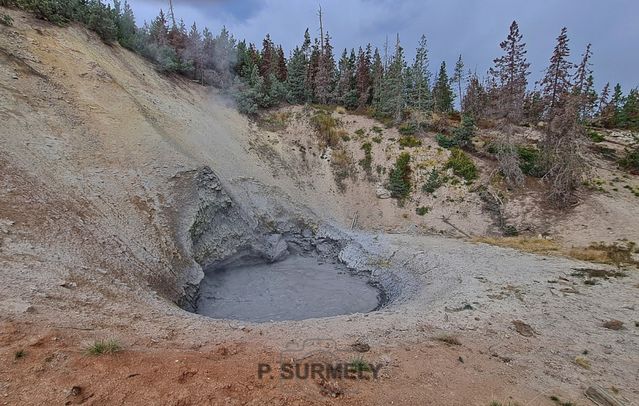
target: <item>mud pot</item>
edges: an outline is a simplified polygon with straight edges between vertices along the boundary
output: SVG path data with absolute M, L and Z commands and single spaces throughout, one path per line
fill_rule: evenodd
M 200 292 L 197 304 L 197 313 L 210 317 L 256 322 L 291 320 L 299 320 L 356 313 L 365 313 L 377 309 L 383 301 L 382 291 L 371 283 L 367 275 L 353 272 L 340 263 L 327 261 L 311 256 L 292 255 L 280 261 L 270 263 L 260 259 L 242 259 L 229 264 L 205 270 L 205 277 L 200 286 Z

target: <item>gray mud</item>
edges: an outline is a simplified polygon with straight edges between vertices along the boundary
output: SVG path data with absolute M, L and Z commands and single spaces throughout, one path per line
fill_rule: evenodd
M 197 305 L 197 313 L 214 318 L 232 319 L 253 322 L 260 322 L 290 320 L 299 320 L 356 313 L 365 313 L 377 309 L 383 300 L 383 293 L 369 282 L 368 276 L 354 273 L 344 266 L 338 263 L 325 262 L 318 258 L 292 255 L 279 262 L 267 263 L 263 261 L 241 262 L 214 269 L 205 270 L 205 277 L 200 285 L 200 293 Z

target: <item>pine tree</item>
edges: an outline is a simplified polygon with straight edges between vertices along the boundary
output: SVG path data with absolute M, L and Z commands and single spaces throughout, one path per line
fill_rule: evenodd
M 432 97 L 430 87 L 430 76 L 428 54 L 426 37 L 422 35 L 417 48 L 414 62 L 410 70 L 411 90 L 409 97 L 409 104 L 418 110 L 423 111 L 430 111 L 432 108 Z
M 333 49 L 330 43 L 330 35 L 327 33 L 322 43 L 321 43 L 323 50 L 320 54 L 318 65 L 317 74 L 315 78 L 315 95 L 319 103 L 324 104 L 331 102 L 332 98 L 333 87 L 335 79 L 335 63 L 333 53 Z
M 267 80 L 271 73 L 275 72 L 275 62 L 276 57 L 274 49 L 274 45 L 271 39 L 269 34 L 267 34 L 262 43 L 262 48 L 260 57 L 261 63 L 260 61 L 259 71 L 260 75 Z
M 446 69 L 446 63 L 442 62 L 433 91 L 434 107 L 436 111 L 446 113 L 453 111 L 453 106 L 454 96 L 449 84 L 450 83 Z
M 588 44 L 582 57 L 582 59 L 573 76 L 573 87 L 572 92 L 573 96 L 579 98 L 577 100 L 580 117 L 584 118 L 588 116 L 589 105 L 591 102 L 592 93 L 595 89 L 592 89 L 592 71 L 590 62 L 590 58 L 592 54 L 591 49 L 591 44 Z
M 462 109 L 465 115 L 469 115 L 475 119 L 478 119 L 483 116 L 486 108 L 487 100 L 487 95 L 485 90 L 477 75 L 469 72 L 468 75 L 468 84 L 462 104 Z
M 357 58 L 355 76 L 357 95 L 357 100 L 358 108 L 362 108 L 368 104 L 371 96 L 371 47 L 368 43 L 365 53 L 360 47 Z
M 457 84 L 458 92 L 457 94 L 460 102 L 460 110 L 463 111 L 463 99 L 462 86 L 463 74 L 464 64 L 462 59 L 462 55 L 460 54 L 458 59 L 455 65 L 454 72 L 451 80 Z
M 203 81 L 202 69 L 203 61 L 203 44 L 201 35 L 195 22 L 194 22 L 191 28 L 188 36 L 185 57 L 192 62 L 193 70 L 193 78 L 197 80 Z
M 289 60 L 288 66 L 287 83 L 290 96 L 290 101 L 293 103 L 305 103 L 307 96 L 307 91 L 305 85 L 307 72 L 307 65 L 308 65 L 305 54 L 300 47 L 296 47 L 293 51 L 291 58 Z
M 494 98 L 496 104 L 493 108 L 499 117 L 506 118 L 507 122 L 516 123 L 522 119 L 523 115 L 523 106 L 527 83 L 528 69 L 530 65 L 526 59 L 525 43 L 523 41 L 523 36 L 519 31 L 516 21 L 512 21 L 507 39 L 500 43 L 500 47 L 504 51 L 504 55 L 494 60 L 494 66 L 488 71 L 496 85 L 493 93 L 495 93 Z
M 399 39 L 399 34 L 397 36 L 394 54 L 390 60 L 387 71 L 384 76 L 382 83 L 380 106 L 381 113 L 393 119 L 395 123 L 399 123 L 401 120 L 406 101 L 405 92 L 405 76 L 404 78 L 405 66 L 404 54 Z
M 119 43 L 124 47 L 130 49 L 134 49 L 134 42 L 136 31 L 136 26 L 134 14 L 127 0 L 125 0 L 123 10 L 120 10 L 120 0 L 114 0 L 114 6 L 117 16 L 117 28 L 118 32 L 117 37 Z
M 373 107 L 377 110 L 381 110 L 383 89 L 384 75 L 384 68 L 382 60 L 378 49 L 376 48 L 374 52 L 373 61 L 371 69 L 372 93 L 372 103 Z
M 275 73 L 278 80 L 283 83 L 287 80 L 287 63 L 282 46 L 280 44 L 277 49 L 277 63 L 275 69 L 276 69 Z
M 557 43 L 544 77 L 541 81 L 542 93 L 548 112 L 547 116 L 550 120 L 555 113 L 565 102 L 566 97 L 569 93 L 571 88 L 570 75 L 570 71 L 574 65 L 568 60 L 569 52 L 567 30 L 564 26 L 557 38 Z

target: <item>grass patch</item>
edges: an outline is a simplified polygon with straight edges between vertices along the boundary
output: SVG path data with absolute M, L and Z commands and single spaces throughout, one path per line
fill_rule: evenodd
M 374 126 L 370 129 L 374 132 L 378 134 L 382 134 L 383 130 L 381 127 L 377 126 Z
M 99 340 L 86 347 L 85 352 L 90 355 L 101 355 L 114 354 L 122 350 L 120 343 L 114 339 L 109 339 L 107 340 Z
M 430 211 L 430 208 L 425 206 L 421 206 L 416 208 L 416 214 L 420 216 L 424 216 L 426 214 Z
M 336 183 L 340 192 L 346 192 L 346 187 L 345 180 L 349 177 L 353 177 L 356 171 L 351 155 L 346 151 L 342 149 L 335 149 L 332 154 L 330 163 L 333 170 Z
M 21 350 L 17 350 L 14 354 L 14 357 L 16 360 L 21 359 L 25 357 L 26 357 L 27 353 L 24 349 L 19 349 Z
M 471 158 L 460 149 L 458 148 L 453 148 L 451 151 L 451 155 L 445 165 L 445 168 L 452 168 L 454 174 L 464 179 L 468 182 L 472 182 L 474 180 L 478 177 L 478 170 Z
M 363 357 L 360 356 L 355 358 L 349 364 L 352 370 L 354 370 L 357 372 L 367 372 L 371 371 L 369 363 L 365 361 Z
M 364 136 L 365 132 L 365 130 L 361 128 L 357 130 L 356 129 L 355 134 L 361 137 L 362 136 Z
M 589 360 L 586 358 L 581 356 L 577 356 L 574 360 L 575 364 L 576 364 L 585 369 L 589 369 L 591 368 L 591 364 Z
M 568 255 L 576 259 L 584 261 L 615 265 L 618 267 L 624 264 L 635 265 L 639 265 L 639 262 L 633 259 L 633 254 L 636 248 L 636 244 L 633 242 L 615 242 L 615 243 L 608 245 L 604 243 L 596 243 L 584 248 L 573 248 L 569 250 Z
M 362 144 L 361 148 L 364 152 L 364 158 L 359 161 L 359 165 L 363 168 L 369 178 L 373 177 L 372 176 L 372 145 L 369 141 Z
M 378 144 L 380 144 L 382 141 L 382 137 L 380 136 L 374 136 L 373 138 L 372 136 L 372 141 Z
M 12 17 L 6 14 L 0 14 L 0 24 L 11 27 L 12 25 L 13 27 L 13 21 Z
M 597 143 L 605 141 L 605 137 L 600 133 L 592 129 L 589 129 L 587 132 L 588 136 L 593 142 Z
M 448 334 L 445 334 L 438 336 L 435 338 L 436 340 L 447 344 L 450 345 L 460 346 L 461 344 L 460 340 L 455 336 Z
M 476 238 L 472 241 L 503 247 L 512 248 L 527 252 L 542 254 L 556 253 L 560 251 L 559 245 L 554 241 L 542 238 L 530 237 L 522 237 L 482 237 Z
M 399 142 L 400 147 L 404 148 L 407 147 L 418 147 L 422 145 L 422 141 L 419 139 L 411 135 L 407 136 L 404 136 L 400 137 Z
M 322 110 L 318 110 L 311 118 L 311 123 L 318 133 L 320 137 L 320 143 L 324 146 L 334 147 L 338 145 L 340 140 L 340 133 L 337 128 L 340 124 L 339 121 L 332 117 L 332 115 Z
M 289 123 L 292 113 L 288 112 L 275 112 L 262 117 L 258 121 L 258 125 L 262 128 L 272 132 L 282 131 L 286 129 Z

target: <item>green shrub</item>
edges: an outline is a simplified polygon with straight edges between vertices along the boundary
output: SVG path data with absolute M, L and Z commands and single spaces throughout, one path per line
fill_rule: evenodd
M 478 177 L 478 170 L 471 158 L 460 149 L 458 148 L 453 148 L 451 151 L 451 155 L 446 163 L 445 168 L 451 168 L 454 174 L 464 179 L 468 182 L 472 181 Z
M 605 137 L 597 131 L 591 129 L 589 130 L 588 131 L 588 135 L 593 142 L 597 143 L 605 141 Z
M 365 130 L 361 128 L 357 130 L 356 129 L 355 134 L 359 136 L 363 136 L 365 134 Z
M 405 152 L 400 154 L 389 174 L 388 188 L 392 197 L 402 200 L 410 195 L 411 187 L 411 181 L 410 154 Z
M 441 175 L 441 172 L 434 168 L 429 175 L 427 181 L 422 187 L 422 191 L 426 193 L 433 193 L 441 186 L 445 183 L 446 177 Z
M 519 146 L 517 149 L 520 162 L 519 166 L 523 173 L 527 175 L 540 178 L 544 176 L 544 172 L 545 172 L 541 163 L 539 150 L 532 146 Z
M 416 214 L 420 216 L 424 216 L 426 214 L 430 211 L 430 208 L 428 207 L 422 206 L 416 208 Z
M 439 146 L 443 148 L 449 149 L 455 146 L 456 146 L 456 144 L 453 138 L 445 136 L 446 135 L 441 134 L 437 134 L 435 138 Z
M 7 26 L 9 26 L 9 27 L 13 25 L 13 21 L 12 17 L 6 14 L 0 14 L 0 24 Z
M 472 144 L 472 138 L 475 133 L 475 124 L 474 119 L 470 116 L 464 115 L 462 119 L 460 127 L 455 129 L 453 138 L 455 145 L 464 148 L 469 148 Z
M 625 156 L 618 162 L 623 168 L 634 171 L 639 171 L 639 146 L 633 149 L 635 150 L 627 150 Z
M 411 135 L 407 136 L 404 136 L 399 139 L 399 144 L 402 148 L 407 147 L 417 147 L 422 145 L 422 141 L 419 139 Z
M 416 133 L 417 129 L 416 125 L 413 123 L 405 123 L 401 125 L 400 125 L 398 129 L 399 133 L 402 135 L 408 136 L 413 135 Z
M 372 126 L 372 131 L 373 131 L 378 134 L 380 134 L 384 131 L 383 130 L 382 128 L 378 126 L 374 126 L 373 128 Z
M 374 136 L 372 139 L 372 141 L 378 144 L 382 142 L 382 137 L 380 136 Z

